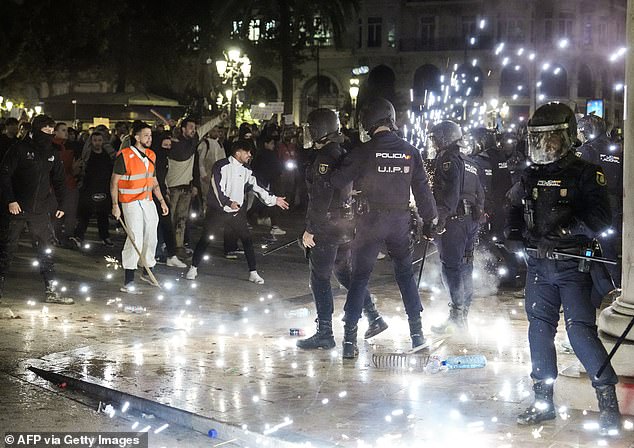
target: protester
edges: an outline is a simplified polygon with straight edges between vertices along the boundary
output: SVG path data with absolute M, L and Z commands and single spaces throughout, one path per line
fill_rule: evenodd
M 193 254 L 192 264 L 186 275 L 187 279 L 194 280 L 198 274 L 197 269 L 212 236 L 221 234 L 217 230 L 227 227 L 231 228 L 242 242 L 249 269 L 249 281 L 259 284 L 263 284 L 265 280 L 257 273 L 255 254 L 252 238 L 247 225 L 245 193 L 246 187 L 250 188 L 268 207 L 277 206 L 284 210 L 288 209 L 288 204 L 283 197 L 276 197 L 260 186 L 247 165 L 251 159 L 251 150 L 252 146 L 249 141 L 239 140 L 232 144 L 232 155 L 228 158 L 217 161 L 212 170 L 212 189 L 209 193 L 207 214 L 205 218 L 205 228 Z
M 31 130 L 23 140 L 15 144 L 9 149 L 0 166 L 0 189 L 3 193 L 2 211 L 0 215 L 0 299 L 4 288 L 4 283 L 22 230 L 28 225 L 32 241 L 37 249 L 39 267 L 45 286 L 45 303 L 74 304 L 74 299 L 60 296 L 56 290 L 55 277 L 51 244 L 53 237 L 49 223 L 50 188 L 52 184 L 58 206 L 54 214 L 58 220 L 64 216 L 63 208 L 65 189 L 65 180 L 63 163 L 53 145 L 55 121 L 47 115 L 39 115 L 33 118 Z
M 104 136 L 96 130 L 91 136 L 91 151 L 84 165 L 80 178 L 78 214 L 78 222 L 73 235 L 69 238 L 78 248 L 82 247 L 84 237 L 90 218 L 96 214 L 99 236 L 105 246 L 111 247 L 114 245 L 110 237 L 109 228 L 110 196 L 110 180 L 113 167 L 113 160 L 104 148 Z
M 140 257 L 136 250 L 138 249 L 142 258 L 142 265 L 149 270 L 156 264 L 155 257 L 157 238 L 158 214 L 155 206 L 152 200 L 153 194 L 159 199 L 162 215 L 167 215 L 169 210 L 155 177 L 155 169 L 156 157 L 150 147 L 152 140 L 151 127 L 145 122 L 135 122 L 132 129 L 134 144 L 121 150 L 116 157 L 110 185 L 112 204 L 112 214 L 117 220 L 121 218 L 122 212 L 129 232 L 122 253 L 122 263 L 125 273 L 122 292 L 137 294 L 141 293 L 134 283 L 134 277 Z M 144 272 L 140 278 L 148 283 L 152 283 L 152 279 Z

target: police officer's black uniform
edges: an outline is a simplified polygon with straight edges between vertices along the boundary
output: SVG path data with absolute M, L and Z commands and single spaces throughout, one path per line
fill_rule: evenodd
M 579 119 L 579 133 L 583 134 L 585 142 L 575 150 L 578 157 L 600 166 L 605 174 L 612 213 L 612 227 L 598 237 L 605 257 L 617 260 L 620 253 L 623 215 L 623 155 L 621 146 L 613 143 L 606 134 L 605 124 L 601 118 L 593 116 L 587 116 Z M 600 296 L 605 296 L 612 288 L 621 286 L 621 264 L 613 265 L 605 265 L 593 272 L 593 280 Z M 606 281 L 601 275 L 602 269 L 607 269 L 611 278 Z
M 318 109 L 309 114 L 308 124 L 312 139 L 319 145 L 315 159 L 306 174 L 306 180 L 309 200 L 307 209 L 305 234 L 312 235 L 315 245 L 309 250 L 310 274 L 310 284 L 317 310 L 317 333 L 306 339 L 297 341 L 297 346 L 304 349 L 331 348 L 336 346 L 332 331 L 332 316 L 334 311 L 333 298 L 330 281 L 333 271 L 337 279 L 344 287 L 349 288 L 351 277 L 351 243 L 354 232 L 353 210 L 351 206 L 352 181 L 338 189 L 329 182 L 331 173 L 337 169 L 346 151 L 335 141 L 340 139 L 338 118 L 335 113 L 328 109 Z M 366 288 L 364 295 L 364 310 L 368 319 L 369 327 L 365 334 L 365 338 L 370 338 L 385 330 L 388 326 L 379 314 Z
M 462 135 L 460 128 L 455 122 L 444 121 L 431 128 L 430 135 L 431 143 L 436 146 L 439 153 L 436 159 L 433 182 L 433 191 L 437 206 L 439 219 L 438 226 L 439 230 L 444 231 L 436 241 L 442 266 L 442 278 L 451 298 L 448 324 L 464 327 L 473 295 L 473 282 L 472 278 L 474 246 L 479 227 L 479 221 L 484 204 L 484 194 L 480 179 L 480 167 L 470 158 L 461 153 Z M 434 331 L 445 331 L 446 325 L 434 327 Z
M 580 159 L 570 150 L 576 134 L 575 116 L 567 106 L 557 103 L 550 103 L 539 108 L 529 122 L 529 155 L 534 163 L 523 174 L 519 194 L 513 197 L 508 219 L 506 247 L 514 252 L 525 247 L 537 247 L 538 251 L 528 251 L 528 265 L 525 307 L 529 322 L 529 337 L 535 397 L 542 405 L 533 405 L 517 418 L 519 424 L 532 424 L 555 418 L 556 414 L 553 401 L 553 383 L 558 373 L 554 340 L 559 320 L 560 308 L 563 308 L 568 336 L 575 353 L 583 364 L 596 390 L 599 401 L 601 432 L 606 434 L 619 426 L 619 413 L 614 386 L 617 382 L 617 377 L 610 364 L 598 379 L 595 375 L 608 356 L 597 334 L 595 307 L 590 300 L 591 284 L 590 276 L 578 260 L 552 255 L 553 249 L 578 254 L 592 241 L 593 236 L 609 225 L 611 220 L 605 176 L 601 168 Z
M 395 114 L 393 106 L 386 100 L 379 98 L 367 103 L 361 112 L 361 123 L 371 136 L 371 140 L 353 151 L 340 170 L 334 172 L 331 181 L 338 188 L 354 180 L 354 189 L 362 192 L 359 201 L 364 204 L 357 220 L 357 228 L 352 247 L 352 279 L 345 306 L 344 345 L 343 358 L 354 358 L 357 354 L 356 341 L 357 323 L 360 317 L 366 289 L 380 249 L 384 243 L 394 263 L 395 275 L 408 317 L 413 346 L 423 345 L 424 341 L 422 334 L 420 315 L 422 307 L 412 266 L 412 250 L 410 246 L 410 189 L 413 193 L 423 223 L 430 223 L 435 220 L 437 213 L 427 174 L 419 151 L 395 134 Z
M 58 204 L 62 204 L 65 191 L 64 182 L 65 178 L 63 164 L 52 144 L 53 135 L 44 133 L 41 129 L 48 126 L 53 127 L 56 123 L 49 117 L 41 115 L 34 117 L 31 134 L 11 147 L 3 159 L 0 168 L 0 191 L 2 191 L 2 210 L 0 214 L 0 297 L 20 235 L 27 223 L 33 240 L 37 245 L 39 268 L 46 287 L 46 301 L 52 303 L 73 304 L 72 298 L 60 298 L 55 290 L 52 251 L 52 242 L 53 238 L 49 214 L 50 193 L 52 185 Z M 21 210 L 19 214 L 9 214 L 9 204 L 17 202 Z

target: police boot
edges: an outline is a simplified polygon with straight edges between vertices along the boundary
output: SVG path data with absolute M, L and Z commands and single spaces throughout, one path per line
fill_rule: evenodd
M 364 334 L 364 339 L 368 339 L 373 337 L 384 331 L 388 328 L 388 325 L 380 315 L 378 311 L 374 302 L 370 300 L 370 304 L 364 306 L 364 310 L 366 317 L 368 321 L 368 328 Z
M 607 435 L 618 435 L 621 424 L 621 415 L 619 409 L 618 401 L 614 385 L 595 386 L 596 395 L 598 399 L 599 413 L 599 434 L 604 436 Z
M 422 324 L 420 315 L 408 318 L 408 322 L 410 330 L 410 335 L 412 342 L 412 348 L 415 348 L 424 344 L 425 344 L 425 338 L 423 334 L 422 328 Z
M 56 288 L 52 281 L 46 281 L 45 300 L 46 303 L 61 304 L 68 304 L 66 305 L 74 304 L 74 300 L 69 297 L 64 297 L 59 294 L 56 290 Z
M 458 330 L 462 330 L 466 328 L 466 322 L 464 310 L 458 307 L 451 306 L 448 319 L 444 322 L 440 324 L 431 327 L 432 332 L 438 334 L 444 334 Z
M 322 320 L 316 319 L 317 327 L 316 333 L 311 337 L 296 341 L 296 347 L 303 349 L 332 349 L 336 344 L 332 330 L 332 320 Z
M 517 423 L 521 425 L 528 425 L 537 424 L 543 421 L 555 419 L 556 415 L 553 399 L 553 392 L 554 382 L 547 383 L 544 381 L 537 381 L 533 383 L 534 397 L 534 402 L 521 414 L 517 418 Z
M 357 357 L 359 352 L 357 345 L 357 331 L 358 327 L 356 323 L 354 324 L 344 323 L 344 335 L 342 357 L 345 359 L 353 359 Z

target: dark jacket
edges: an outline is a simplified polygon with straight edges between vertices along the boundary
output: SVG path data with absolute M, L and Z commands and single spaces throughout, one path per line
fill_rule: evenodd
M 524 171 L 519 188 L 514 188 L 507 223 L 506 234 L 517 238 L 520 234 L 529 245 L 536 245 L 544 241 L 552 242 L 559 248 L 582 246 L 611 224 L 611 214 L 606 179 L 601 167 L 578 158 L 574 153 L 570 152 L 559 161 L 545 165 L 532 165 Z
M 337 244 L 346 242 L 352 239 L 354 227 L 350 202 L 352 190 L 352 181 L 340 188 L 334 187 L 329 181 L 331 174 L 338 168 L 346 151 L 336 143 L 330 143 L 316 151 L 316 157 L 312 165 L 306 171 L 306 181 L 309 199 L 306 217 L 306 231 L 315 235 L 318 242 Z
M 474 218 L 478 220 L 484 206 L 484 191 L 481 183 L 480 168 L 472 159 L 461 153 L 458 145 L 454 145 L 442 152 L 436 157 L 433 184 L 433 191 L 438 210 L 439 222 L 445 223 L 447 219 L 464 213 L 463 201 L 474 207 L 471 214 L 475 213 Z
M 259 150 L 251 165 L 254 174 L 262 186 L 263 185 L 271 187 L 274 183 L 281 175 L 283 170 L 283 166 L 278 154 L 277 149 L 271 150 L 261 147 Z
M 351 152 L 349 157 L 344 158 L 341 169 L 333 173 L 331 183 L 338 188 L 342 188 L 352 181 L 356 190 L 360 190 L 369 204 L 370 211 L 384 209 L 407 210 L 410 200 L 410 191 L 413 193 L 420 217 L 426 222 L 430 222 L 437 217 L 436 204 L 431 190 L 427 173 L 419 150 L 392 132 L 385 131 L 375 134 L 369 142 L 362 144 Z
M 65 174 L 63 165 L 58 152 L 52 144 L 45 146 L 37 145 L 28 137 L 13 145 L 6 154 L 0 166 L 0 190 L 3 196 L 2 201 L 5 211 L 8 204 L 16 201 L 24 212 L 43 213 L 48 212 L 48 200 L 50 196 L 50 190 L 52 185 L 58 204 L 58 209 L 61 209 L 65 192 Z

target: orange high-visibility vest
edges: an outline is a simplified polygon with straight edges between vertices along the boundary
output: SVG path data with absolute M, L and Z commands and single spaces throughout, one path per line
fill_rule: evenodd
M 122 176 L 118 183 L 118 198 L 120 202 L 127 203 L 139 200 L 152 200 L 152 190 L 154 186 L 154 176 L 156 156 L 152 150 L 146 148 L 145 155 L 149 158 L 150 162 L 146 168 L 144 161 L 129 147 L 119 151 L 123 156 L 126 169 L 126 174 Z

